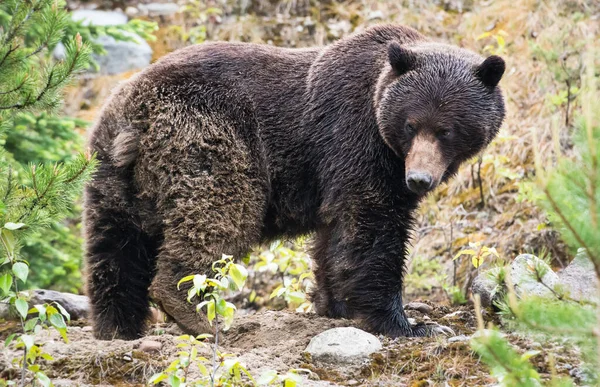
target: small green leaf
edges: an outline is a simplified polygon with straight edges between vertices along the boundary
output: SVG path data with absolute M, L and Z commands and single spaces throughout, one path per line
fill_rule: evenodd
M 473 256 L 472 259 L 472 263 L 475 268 L 478 268 L 481 264 L 483 260 L 481 257 Z
M 302 292 L 298 291 L 293 291 L 288 293 L 288 298 L 291 303 L 299 304 L 303 303 L 306 299 L 306 295 Z
M 230 268 L 230 269 L 229 273 L 237 288 L 237 289 L 241 290 L 243 287 L 248 276 L 248 273 L 246 269 L 242 266 L 237 264 L 233 264 Z
M 148 384 L 157 384 L 164 380 L 168 378 L 168 375 L 167 375 L 163 373 L 159 373 L 155 374 L 148 380 Z
M 9 292 L 12 285 L 12 282 L 13 278 L 11 274 L 7 272 L 0 276 L 0 289 L 2 290 L 2 294 L 7 296 Z
M 171 387 L 179 387 L 181 383 L 181 379 L 178 376 L 174 375 L 170 375 L 169 378 L 169 383 Z
M 476 255 L 476 253 L 474 250 L 468 249 L 467 250 L 463 250 L 459 252 L 454 256 L 453 260 L 455 260 L 459 258 L 460 256 L 465 255 Z
M 178 291 L 180 289 L 180 285 L 183 283 L 188 282 L 194 279 L 194 275 L 190 275 L 185 277 L 184 277 L 178 282 L 177 287 Z
M 227 312 L 227 303 L 224 299 L 220 298 L 217 302 L 216 305 L 216 311 L 218 315 L 220 315 L 224 316 Z
M 34 307 L 37 311 L 40 317 L 40 319 L 45 320 L 46 316 L 46 307 L 43 305 L 41 305 L 37 304 L 39 305 L 34 305 Z
M 50 379 L 45 374 L 41 372 L 37 372 L 36 375 L 37 380 L 39 381 L 42 386 L 46 387 L 50 387 L 52 384 Z
M 6 339 L 4 343 L 6 349 L 14 339 L 16 337 L 16 333 L 12 333 L 14 334 L 9 335 Z
M 26 282 L 29 271 L 29 267 L 23 262 L 17 262 L 13 264 L 12 269 L 12 270 L 16 277 L 20 279 L 21 281 Z
M 27 316 L 28 309 L 28 305 L 27 301 L 21 298 L 17 298 L 15 302 L 15 306 L 18 312 L 21 316 L 24 320 Z
M 61 329 L 66 329 L 66 324 L 63 316 L 59 313 L 56 313 L 49 316 L 49 321 L 51 325 L 60 330 Z
M 57 329 L 62 338 L 65 343 L 69 343 L 68 337 L 67 334 L 67 329 L 65 328 L 60 328 L 62 329 Z
M 57 302 L 54 302 L 54 303 L 60 312 L 66 319 L 68 321 L 70 321 L 70 315 L 68 311 L 61 305 Z
M 212 325 L 212 321 L 214 320 L 216 316 L 215 309 L 215 304 L 214 300 L 207 304 L 207 318 L 210 324 Z
M 19 223 L 7 222 L 3 227 L 9 230 L 16 230 L 21 228 L 25 226 L 25 224 L 23 223 Z
M 35 328 L 36 325 L 39 320 L 39 318 L 35 317 L 37 318 L 32 318 L 26 321 L 24 327 L 24 329 L 26 332 L 31 331 Z
M 198 367 L 199 370 L 202 375 L 206 377 L 207 376 L 209 375 L 209 372 L 205 365 L 201 363 L 197 363 Z

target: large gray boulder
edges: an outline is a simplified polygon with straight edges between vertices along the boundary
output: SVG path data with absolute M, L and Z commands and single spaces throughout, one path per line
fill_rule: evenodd
M 132 38 L 134 41 L 118 41 L 109 36 L 99 36 L 96 41 L 102 45 L 106 51 L 106 55 L 94 55 L 94 59 L 99 65 L 99 73 L 109 75 L 118 74 L 133 70 L 141 69 L 147 67 L 151 62 L 153 51 L 146 41 L 137 35 L 132 33 L 124 33 Z
M 31 308 L 35 305 L 51 304 L 55 302 L 61 305 L 70 315 L 71 320 L 78 320 L 87 318 L 90 310 L 89 300 L 87 296 L 42 289 L 28 290 L 29 306 Z M 0 304 L 0 319 L 4 319 L 9 320 L 18 319 L 18 316 L 5 304 Z
M 530 254 L 521 254 L 508 266 L 503 268 L 510 277 L 516 293 L 519 297 L 528 296 L 550 297 L 554 296 L 552 291 L 559 282 L 558 277 L 554 272 L 546 263 L 535 256 Z M 501 268 L 494 268 L 480 273 L 474 280 L 471 286 L 471 292 L 480 296 L 482 306 L 487 307 L 491 306 L 502 294 L 501 286 L 496 279 Z M 536 270 L 543 274 L 540 282 L 536 277 Z
M 122 33 L 130 37 L 132 41 L 118 41 L 109 36 L 101 36 L 96 39 L 96 42 L 102 45 L 106 52 L 106 55 L 94 55 L 93 57 L 99 66 L 99 73 L 109 75 L 118 74 L 147 67 L 151 62 L 153 51 L 146 41 L 136 34 L 127 32 Z M 85 10 L 79 10 L 74 12 L 70 15 L 74 20 L 81 21 L 85 25 L 108 26 L 114 26 L 126 24 L 128 20 L 127 16 L 121 12 L 109 11 Z M 65 47 L 60 43 L 54 51 L 54 55 L 57 59 L 61 59 L 65 57 Z
M 556 273 L 544 262 L 535 256 L 528 254 L 519 255 L 510 265 L 505 268 L 510 276 L 518 297 L 534 296 L 548 298 L 554 298 L 559 294 L 565 293 L 573 300 L 600 303 L 598 295 L 600 291 L 600 285 L 593 265 L 584 249 L 580 249 L 574 259 L 565 269 Z M 497 281 L 493 280 L 494 274 L 498 269 L 492 269 L 480 273 L 473 282 L 471 288 L 472 294 L 479 294 L 483 306 L 490 306 L 499 295 Z M 536 273 L 536 267 L 538 273 L 543 273 L 540 279 Z
M 382 345 L 379 339 L 371 334 L 353 327 L 342 327 L 331 329 L 323 332 L 312 338 L 305 351 L 310 355 L 313 361 L 332 364 L 358 364 L 369 358 L 369 355 L 380 350 Z
M 517 295 L 522 297 L 527 296 L 552 297 L 554 294 L 553 290 L 559 281 L 558 276 L 546 263 L 535 256 L 530 254 L 521 254 L 510 264 L 510 273 L 511 279 L 516 291 Z M 539 278 L 536 277 L 536 273 L 544 274 Z
M 600 286 L 593 264 L 584 249 L 579 249 L 577 254 L 571 263 L 564 269 L 558 273 L 559 281 L 564 290 L 568 293 L 569 297 L 578 301 L 587 301 L 596 303 L 600 302 L 599 296 Z

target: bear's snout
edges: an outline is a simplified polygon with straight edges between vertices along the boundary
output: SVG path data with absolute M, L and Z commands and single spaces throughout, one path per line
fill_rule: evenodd
M 421 195 L 427 192 L 433 188 L 433 178 L 431 174 L 425 172 L 419 171 L 412 171 L 407 174 L 406 181 L 407 185 L 410 190 L 415 193 Z

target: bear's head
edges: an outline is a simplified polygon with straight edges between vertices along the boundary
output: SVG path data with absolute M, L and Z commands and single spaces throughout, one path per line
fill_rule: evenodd
M 470 51 L 438 43 L 421 43 L 406 48 L 393 41 L 388 47 L 387 58 L 389 62 L 379 78 L 375 100 L 379 130 L 385 142 L 397 156 L 405 160 L 405 177 L 408 188 L 419 195 L 429 192 L 456 172 L 460 164 L 478 153 L 496 136 L 505 116 L 504 102 L 498 84 L 505 70 L 505 64 L 502 58 L 494 55 L 484 59 Z

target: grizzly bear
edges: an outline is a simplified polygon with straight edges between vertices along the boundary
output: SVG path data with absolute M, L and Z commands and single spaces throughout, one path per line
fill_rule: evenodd
M 392 336 L 423 336 L 435 333 L 431 325 L 410 325 L 403 310 L 402 291 L 407 245 L 415 211 L 421 198 L 456 172 L 460 164 L 478 153 L 495 137 L 506 113 L 498 84 L 506 66 L 498 55 L 485 59 L 468 50 L 430 41 L 413 29 L 401 26 L 382 25 L 369 28 L 326 47 L 291 49 L 244 43 L 210 43 L 192 46 L 173 52 L 120 86 L 107 102 L 90 136 L 90 148 L 100 162 L 93 180 L 86 186 L 84 219 L 87 247 L 87 291 L 91 299 L 95 337 L 133 339 L 143 335 L 151 298 L 187 332 L 197 334 L 209 330 L 207 321 L 186 299 L 186 289 L 177 290 L 178 280 L 187 275 L 210 272 L 211 263 L 224 253 L 242 257 L 254 246 L 271 240 L 314 233 L 315 292 L 312 296 L 317 314 L 337 318 L 357 318 L 371 331 Z

